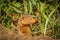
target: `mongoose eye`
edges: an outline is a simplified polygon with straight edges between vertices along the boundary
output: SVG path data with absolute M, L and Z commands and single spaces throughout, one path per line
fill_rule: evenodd
M 22 20 L 24 20 L 24 17 L 22 17 Z
M 30 20 L 32 20 L 31 18 Z

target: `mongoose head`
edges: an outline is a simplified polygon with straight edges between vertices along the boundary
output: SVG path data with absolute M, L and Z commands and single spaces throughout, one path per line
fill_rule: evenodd
M 24 25 L 34 24 L 36 21 L 32 16 L 28 15 L 24 15 L 20 16 L 20 17 L 18 21 L 18 25 L 20 23 Z

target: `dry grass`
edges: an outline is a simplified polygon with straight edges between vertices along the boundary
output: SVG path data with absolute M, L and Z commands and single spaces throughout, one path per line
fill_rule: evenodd
M 53 39 L 47 36 L 40 35 L 38 36 L 30 36 L 32 35 L 28 36 L 30 35 L 26 36 L 25 36 L 21 34 L 17 34 L 13 32 L 13 31 L 6 28 L 0 24 L 0 40 L 60 40 L 60 39 Z

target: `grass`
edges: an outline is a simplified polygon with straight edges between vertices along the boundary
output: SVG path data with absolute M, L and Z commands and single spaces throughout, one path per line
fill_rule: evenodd
M 57 9 L 59 6 L 59 5 L 51 12 L 46 20 L 45 26 L 44 35 L 46 35 L 47 26 L 49 21 L 49 17 L 50 19 L 51 17 Z
M 13 14 L 14 13 L 15 15 L 11 17 L 19 16 L 15 18 L 18 20 L 19 17 L 20 15 L 27 14 L 33 16 L 37 20 L 37 23 L 36 24 L 32 24 L 30 26 L 31 27 L 31 30 L 33 35 L 34 34 L 35 36 L 36 34 L 44 34 L 46 36 L 47 35 L 47 32 L 48 30 L 47 29 L 49 29 L 52 30 L 52 33 L 49 36 L 51 35 L 51 37 L 55 37 L 55 36 L 58 37 L 58 35 L 60 35 L 60 30 L 59 29 L 60 29 L 59 27 L 60 27 L 60 24 L 58 22 L 60 22 L 59 19 L 57 19 L 57 18 L 60 18 L 59 13 L 60 13 L 59 11 L 60 9 L 57 9 L 60 8 L 58 1 L 55 1 L 53 0 L 53 1 L 46 1 L 44 0 L 44 1 L 40 1 L 40 0 L 22 0 L 18 2 L 17 0 L 14 0 L 11 2 L 11 0 L 10 1 L 8 1 L 7 0 L 6 1 L 5 0 L 0 2 L 1 3 L 0 5 L 2 5 L 0 6 L 0 24 L 3 24 L 6 27 L 7 26 L 7 28 L 10 28 L 11 27 L 10 25 L 11 25 L 11 21 L 14 25 L 16 24 L 17 25 L 17 22 L 15 22 L 15 24 L 14 24 L 14 22 L 12 21 L 12 18 L 9 17 L 9 18 L 7 18 L 9 14 L 11 14 L 11 13 Z M 36 13 L 37 10 L 39 14 L 38 18 L 35 13 Z M 58 29 L 59 31 L 56 33 L 55 29 Z M 55 22 L 55 20 L 58 20 L 58 22 Z M 52 16 L 57 16 L 57 18 Z M 37 26 L 37 28 L 36 29 L 34 29 Z M 52 5 L 51 3 L 53 3 Z M 56 15 L 57 13 L 58 15 Z M 7 22 L 6 20 L 8 20 Z M 56 26 L 56 28 L 54 28 Z M 36 31 L 37 29 L 38 31 Z M 16 15 L 16 14 L 18 14 Z M 56 19 L 54 20 L 54 19 Z M 55 24 L 57 24 L 55 25 Z M 59 25 L 59 27 L 58 26 Z M 49 28 L 49 27 L 51 27 Z M 33 31 L 33 30 L 35 30 Z M 58 11 L 58 12 L 57 12 Z M 54 22 L 55 22 L 55 23 Z M 58 23 L 58 24 L 57 23 Z M 48 25 L 49 25 L 49 26 Z M 59 28 L 59 29 L 58 28 Z M 39 30 L 38 30 L 39 29 Z M 33 33 L 34 32 L 34 33 Z M 39 32 L 40 32 L 40 33 Z

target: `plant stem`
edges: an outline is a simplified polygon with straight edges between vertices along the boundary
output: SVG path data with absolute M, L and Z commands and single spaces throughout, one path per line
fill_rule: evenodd
M 47 27 L 49 20 L 49 19 L 54 13 L 59 6 L 59 5 L 53 10 L 52 11 L 46 20 L 44 32 L 44 35 L 46 35 Z

